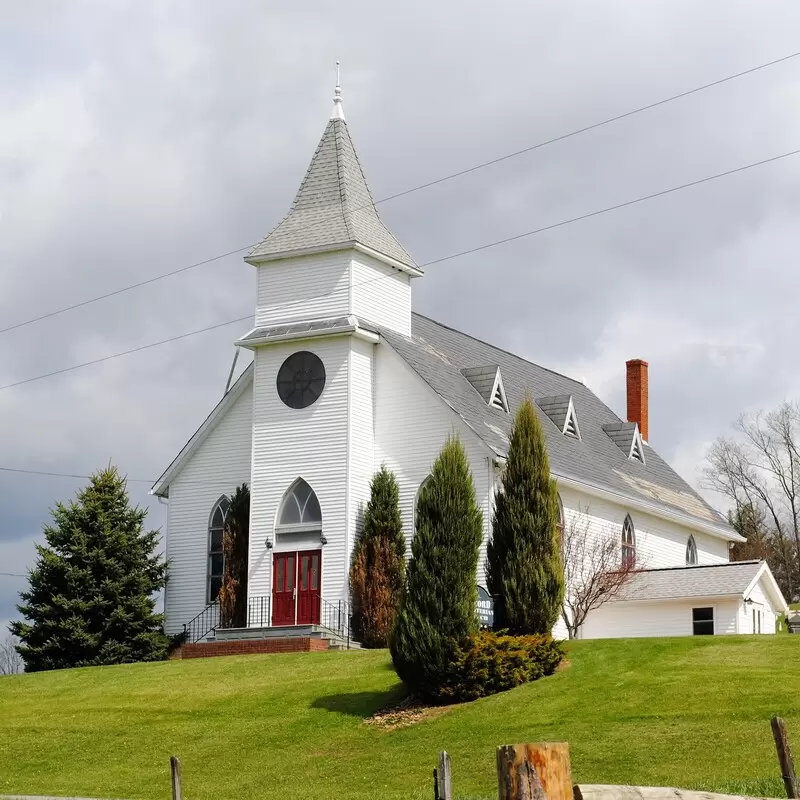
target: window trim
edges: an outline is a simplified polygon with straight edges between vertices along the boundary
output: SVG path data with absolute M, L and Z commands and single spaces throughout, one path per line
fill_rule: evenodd
M 212 597 L 211 588 L 213 580 L 219 578 L 221 582 L 224 578 L 224 571 L 225 567 L 224 558 L 224 546 L 222 543 L 219 551 L 213 550 L 212 537 L 213 531 L 221 530 L 224 538 L 225 526 L 230 507 L 230 498 L 223 493 L 213 505 L 208 519 L 207 532 L 207 551 L 206 600 L 208 604 L 212 604 L 217 600 L 217 596 Z M 212 573 L 212 559 L 214 555 L 222 554 L 222 574 Z M 222 509 L 222 528 L 213 525 L 215 516 L 218 509 Z
M 699 564 L 698 552 L 695 537 L 691 533 L 687 541 L 685 559 L 686 566 L 695 566 Z
M 711 635 L 716 635 L 716 606 L 712 604 L 713 605 L 693 606 L 691 608 L 692 636 Z M 695 611 L 706 610 L 711 609 L 711 620 L 695 620 Z M 698 622 L 702 624 L 711 622 L 712 628 L 710 633 L 697 633 L 695 625 L 696 626 Z
M 276 519 L 275 530 L 276 535 L 296 533 L 321 533 L 323 526 L 323 517 L 318 495 L 309 482 L 299 476 L 290 485 L 285 492 L 279 505 Z M 316 501 L 320 511 L 320 519 L 296 523 L 280 523 L 287 502 L 290 498 L 294 498 L 300 512 L 301 518 L 312 496 Z M 306 485 L 309 490 L 309 495 L 306 499 L 301 510 L 293 492 L 301 483 Z
M 630 514 L 628 513 L 623 521 L 621 535 L 621 568 L 626 569 L 635 567 L 637 556 L 637 543 L 636 530 Z M 630 537 L 625 536 L 628 531 L 630 533 Z
M 424 479 L 420 483 L 415 494 L 413 503 L 411 524 L 412 530 L 412 538 L 416 531 L 417 510 L 420 496 L 423 489 L 432 479 L 431 473 L 428 473 Z

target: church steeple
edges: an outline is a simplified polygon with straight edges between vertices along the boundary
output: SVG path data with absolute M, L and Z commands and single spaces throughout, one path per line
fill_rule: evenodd
M 337 80 L 332 114 L 288 214 L 244 259 L 254 264 L 299 255 L 354 247 L 412 275 L 422 274 L 412 257 L 380 219 L 345 122 L 338 76 L 337 63 Z

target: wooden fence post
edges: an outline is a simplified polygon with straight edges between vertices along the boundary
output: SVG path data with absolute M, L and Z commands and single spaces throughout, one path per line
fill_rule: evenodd
M 500 746 L 497 750 L 498 800 L 573 800 L 573 789 L 569 756 L 569 748 L 567 743 L 542 743 Z
M 435 800 L 452 800 L 451 773 L 450 757 L 446 751 L 441 751 L 439 759 L 439 764 L 438 769 L 434 769 L 434 796 Z
M 172 794 L 172 800 L 182 800 L 181 771 L 181 761 L 175 756 L 171 756 L 170 759 L 171 774 Z
M 792 754 L 784 721 L 779 716 L 772 716 L 771 725 L 779 763 L 787 797 L 791 800 L 800 799 L 800 794 L 794 760 Z

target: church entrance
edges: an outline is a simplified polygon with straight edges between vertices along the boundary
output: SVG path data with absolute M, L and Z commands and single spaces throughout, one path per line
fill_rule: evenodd
M 272 626 L 318 624 L 320 620 L 321 592 L 321 550 L 300 552 L 276 553 L 273 558 Z

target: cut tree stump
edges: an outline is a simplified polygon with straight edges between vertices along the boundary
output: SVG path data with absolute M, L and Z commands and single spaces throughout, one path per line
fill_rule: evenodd
M 567 743 L 538 743 L 501 746 L 497 750 L 498 800 L 573 800 L 573 789 L 569 757 L 569 748 Z

